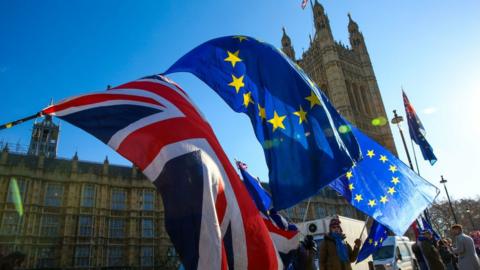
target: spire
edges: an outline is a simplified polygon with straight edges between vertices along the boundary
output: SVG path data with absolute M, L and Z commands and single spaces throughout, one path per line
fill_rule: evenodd
M 348 27 L 348 29 L 350 33 L 356 32 L 360 31 L 357 29 L 359 29 L 358 25 L 352 18 L 350 13 L 348 13 L 349 22 Z
M 286 31 L 285 27 L 282 27 L 283 34 L 282 37 L 281 41 L 282 45 L 282 50 L 290 59 L 295 60 L 295 53 L 293 48 L 291 44 L 291 40 Z
M 77 161 L 78 161 L 78 155 L 77 151 L 76 151 L 72 159 L 72 160 Z
M 109 167 L 109 163 L 108 156 L 106 156 L 104 161 L 103 166 L 102 174 L 105 176 L 109 175 L 108 174 Z

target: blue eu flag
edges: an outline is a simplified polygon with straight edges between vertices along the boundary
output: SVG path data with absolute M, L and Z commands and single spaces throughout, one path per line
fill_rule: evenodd
M 388 236 L 388 229 L 378 222 L 374 221 L 370 229 L 369 235 L 363 244 L 359 252 L 357 259 L 357 263 L 362 261 L 372 254 L 381 247 L 383 242 Z
M 361 156 L 357 141 L 349 130 L 348 125 L 341 117 L 325 96 L 300 68 L 279 50 L 268 44 L 247 36 L 229 36 L 211 40 L 190 51 L 169 68 L 166 73 L 181 72 L 190 72 L 202 80 L 221 96 L 234 111 L 247 114 L 250 119 L 257 138 L 263 147 L 269 171 L 269 177 L 274 206 L 278 210 L 287 208 L 315 194 L 323 187 L 349 170 L 353 162 Z
M 250 195 L 254 201 L 258 209 L 268 217 L 268 213 L 272 206 L 272 201 L 270 196 L 265 189 L 261 186 L 260 182 L 251 175 L 246 171 L 246 165 L 238 160 L 237 162 L 236 162 L 239 169 L 244 183 Z
M 330 186 L 343 196 L 355 207 L 360 210 L 391 230 L 397 235 L 403 235 L 408 228 L 412 223 L 422 212 L 427 207 L 431 204 L 438 194 L 438 189 L 434 186 L 419 176 L 406 165 L 387 150 L 354 127 L 351 128 L 358 141 L 362 151 L 365 155 L 364 159 L 355 164 L 350 171 L 330 184 Z
M 432 148 L 428 142 L 425 137 L 426 133 L 423 125 L 417 115 L 415 110 L 409 101 L 408 97 L 406 96 L 405 92 L 402 91 L 405 109 L 406 111 L 407 120 L 409 128 L 409 133 L 412 140 L 418 145 L 421 150 L 424 159 L 429 161 L 432 166 L 437 160 L 437 159 L 433 152 Z

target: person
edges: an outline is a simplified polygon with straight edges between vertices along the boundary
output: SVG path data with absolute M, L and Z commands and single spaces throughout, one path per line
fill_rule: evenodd
M 458 256 L 454 253 L 453 252 L 453 247 L 451 238 L 446 238 L 444 239 L 447 245 L 447 246 L 452 253 L 453 255 L 453 263 L 452 261 L 455 270 L 459 270 L 458 267 Z
M 419 270 L 428 270 L 423 254 L 417 242 L 415 242 L 412 246 L 412 250 L 415 256 L 417 264 L 418 264 Z
M 435 245 L 435 242 L 433 238 L 433 233 L 428 230 L 424 230 L 423 233 L 424 239 L 422 239 L 421 244 L 421 248 L 427 264 L 429 269 L 432 270 L 446 270 L 446 268 L 444 264 L 443 263 L 438 250 Z
M 438 249 L 442 260 L 447 269 L 448 270 L 455 270 L 454 265 L 454 257 L 453 253 L 448 245 L 447 241 L 442 239 L 440 240 L 438 240 Z
M 320 244 L 319 251 L 319 265 L 321 270 L 352 270 L 351 265 L 357 258 L 361 243 L 360 239 L 355 240 L 353 249 L 345 240 L 346 238 L 340 225 L 341 223 L 337 217 L 330 220 L 329 227 L 329 233 L 324 237 L 324 241 Z
M 288 269 L 302 270 L 315 270 L 316 268 L 315 263 L 315 259 L 317 251 L 317 247 L 312 235 L 306 235 L 303 241 L 301 241 L 299 246 L 296 251 L 293 261 L 291 265 Z
M 455 238 L 455 243 L 453 248 L 453 252 L 458 255 L 458 268 L 462 270 L 480 270 L 480 264 L 479 259 L 475 251 L 474 243 L 472 238 L 464 234 L 462 226 L 460 224 L 456 224 L 451 227 L 451 231 Z

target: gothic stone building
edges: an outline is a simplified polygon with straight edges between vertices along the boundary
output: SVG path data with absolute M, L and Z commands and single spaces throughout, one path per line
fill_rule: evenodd
M 295 62 L 317 83 L 340 113 L 361 130 L 396 155 L 396 149 L 379 89 L 363 35 L 359 30 L 357 23 L 348 15 L 349 21 L 348 25 L 350 48 L 334 40 L 327 16 L 322 5 L 316 1 L 312 6 L 315 29 L 314 37 L 310 39 L 310 47 L 303 53 L 301 58 L 297 59 L 289 37 L 284 29 L 281 41 L 282 51 Z M 312 199 L 306 218 L 311 219 L 321 218 L 325 215 L 339 214 L 357 218 L 363 216 L 354 210 L 342 198 L 337 196 L 334 192 L 326 188 L 317 196 Z M 287 211 L 290 217 L 297 221 L 302 220 L 307 210 L 305 202 Z
M 4 254 L 16 250 L 26 253 L 26 260 L 22 266 L 27 269 L 176 269 L 178 260 L 164 228 L 162 201 L 151 182 L 146 179 L 136 168 L 110 165 L 107 158 L 103 164 L 79 161 L 76 153 L 72 159 L 56 159 L 56 147 L 48 144 L 53 138 L 48 134 L 58 135 L 58 126 L 53 123 L 50 117 L 34 125 L 31 144 L 28 153 L 15 153 L 5 145 L 0 154 L 0 252 Z

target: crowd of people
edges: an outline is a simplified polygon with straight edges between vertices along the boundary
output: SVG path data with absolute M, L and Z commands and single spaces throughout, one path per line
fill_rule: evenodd
M 461 225 L 457 224 L 452 226 L 451 231 L 453 238 L 453 242 L 450 238 L 436 239 L 431 231 L 426 230 L 419 236 L 416 244 L 412 248 L 414 252 L 421 270 L 480 270 L 480 260 L 479 262 L 480 251 L 479 247 L 475 245 L 474 240 L 469 236 L 464 233 Z
M 418 270 L 480 270 L 480 247 L 474 243 L 474 239 L 464 233 L 461 225 L 456 224 L 451 227 L 451 233 L 453 238 L 436 239 L 431 231 L 427 230 L 422 231 L 412 248 L 417 264 Z M 355 240 L 353 248 L 345 240 L 345 236 L 340 225 L 340 220 L 335 218 L 330 221 L 329 229 L 329 233 L 324 236 L 324 241 L 317 247 L 316 243 L 311 235 L 307 235 L 295 252 L 288 270 L 314 270 L 318 269 L 325 270 L 352 270 L 351 263 L 356 261 L 359 251 L 361 243 L 360 239 Z M 318 261 L 318 266 L 314 262 Z

